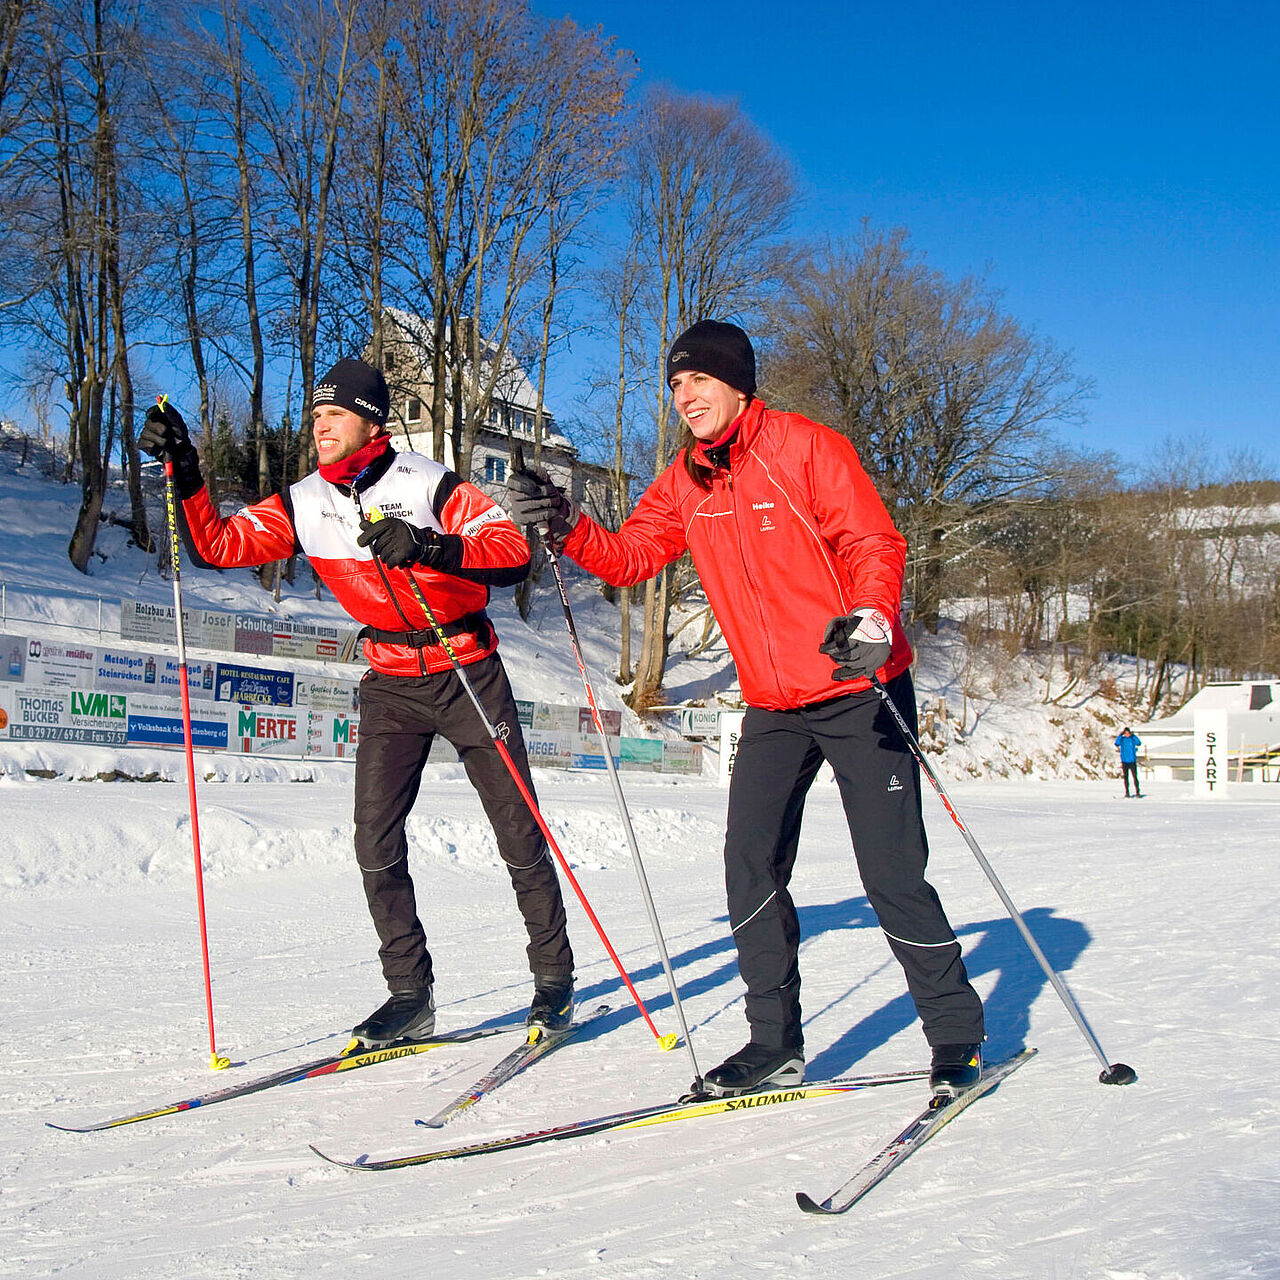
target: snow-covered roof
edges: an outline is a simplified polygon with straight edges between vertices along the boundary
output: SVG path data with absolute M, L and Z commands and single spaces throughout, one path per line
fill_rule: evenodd
M 494 382 L 494 396 L 496 400 L 532 415 L 536 414 L 538 403 L 537 392 L 526 370 L 508 348 L 499 353 L 498 344 L 485 339 L 483 357 L 487 361 L 499 358 L 499 370 Z M 424 318 L 397 308 L 386 308 L 385 314 L 411 343 L 418 348 L 419 359 L 424 368 L 429 367 L 431 347 L 429 326 Z M 546 442 L 562 448 L 571 447 L 571 443 L 554 425 L 555 414 L 544 401 L 543 437 Z M 512 435 L 529 440 L 533 438 L 532 424 L 513 422 L 509 430 Z

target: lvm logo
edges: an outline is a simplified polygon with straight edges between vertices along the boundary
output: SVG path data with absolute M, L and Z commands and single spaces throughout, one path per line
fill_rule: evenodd
M 124 721 L 126 717 L 126 700 L 125 695 L 72 690 L 70 696 L 70 708 L 72 716 Z

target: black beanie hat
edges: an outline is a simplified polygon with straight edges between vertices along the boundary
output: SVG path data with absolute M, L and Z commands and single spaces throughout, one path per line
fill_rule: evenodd
M 668 385 L 676 373 L 687 370 L 711 375 L 749 397 L 754 395 L 756 387 L 755 354 L 749 338 L 741 328 L 733 324 L 711 320 L 700 320 L 684 331 L 673 343 L 666 361 L 666 376 Z
M 386 382 L 381 371 L 358 359 L 342 358 L 326 373 L 316 386 L 312 398 L 313 405 L 333 403 L 381 426 L 385 426 L 389 414 L 390 400 Z

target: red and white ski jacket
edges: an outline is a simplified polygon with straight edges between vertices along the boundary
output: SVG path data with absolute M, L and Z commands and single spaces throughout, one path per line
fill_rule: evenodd
M 773 710 L 790 709 L 868 689 L 869 680 L 834 681 L 832 660 L 818 651 L 828 621 L 863 606 L 877 607 L 893 624 L 892 651 L 878 675 L 885 681 L 909 667 L 913 653 L 898 621 L 907 547 L 847 438 L 797 414 L 774 412 L 754 399 L 740 418 L 728 448 L 728 466 L 715 466 L 709 492 L 696 485 L 679 458 L 651 484 L 619 531 L 610 533 L 584 514 L 566 541 L 565 552 L 589 571 L 620 587 L 644 581 L 689 549 L 712 608 L 736 662 L 743 697 L 750 705 Z M 699 457 L 710 467 L 714 458 L 698 445 Z
M 410 573 L 442 626 L 484 610 L 491 586 L 512 586 L 525 576 L 530 556 L 527 542 L 502 508 L 442 464 L 419 454 L 388 451 L 360 477 L 358 498 L 364 512 L 399 517 L 418 527 L 461 536 L 462 564 L 456 572 L 444 573 L 420 566 L 388 569 L 357 541 L 361 524 L 356 495 L 349 486 L 330 484 L 317 471 L 279 494 L 222 518 L 203 489 L 182 503 L 192 551 L 209 566 L 224 567 L 258 565 L 302 551 L 340 604 L 355 620 L 383 631 L 405 633 L 431 627 L 409 584 Z M 416 676 L 449 669 L 450 658 L 439 644 L 422 647 L 364 640 L 364 654 L 374 669 L 391 675 Z M 497 649 L 493 627 L 481 625 L 450 636 L 450 644 L 462 665 L 476 661 Z

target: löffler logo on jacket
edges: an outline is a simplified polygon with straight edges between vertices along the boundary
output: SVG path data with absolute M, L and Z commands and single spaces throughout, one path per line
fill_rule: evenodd
M 889 792 L 901 791 L 904 789 L 902 784 L 895 773 L 890 779 L 886 791 Z

